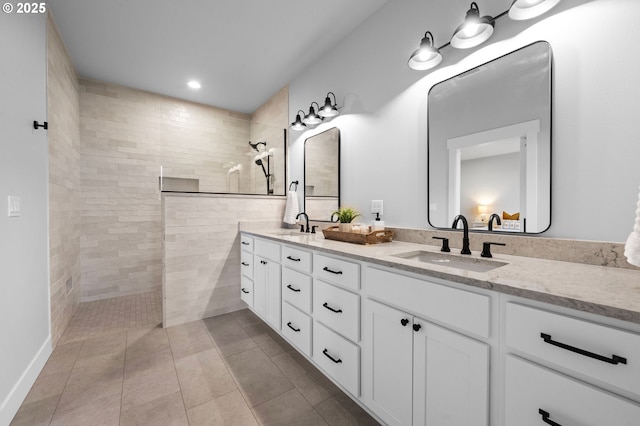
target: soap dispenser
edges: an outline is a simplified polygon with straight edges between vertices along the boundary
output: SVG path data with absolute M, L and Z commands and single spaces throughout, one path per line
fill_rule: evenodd
M 377 211 L 376 216 L 376 217 L 372 224 L 372 230 L 376 231 L 385 229 L 384 220 L 383 222 L 380 218 L 380 215 Z

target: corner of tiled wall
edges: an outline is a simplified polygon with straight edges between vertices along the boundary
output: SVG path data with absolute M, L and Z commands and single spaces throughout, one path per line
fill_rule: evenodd
M 78 82 L 74 67 L 52 17 L 49 13 L 47 24 L 47 95 L 49 159 L 49 192 L 50 254 L 51 322 L 52 344 L 56 346 L 69 322 L 80 300 L 81 277 L 80 270 L 80 219 L 77 193 L 80 185 L 80 148 Z

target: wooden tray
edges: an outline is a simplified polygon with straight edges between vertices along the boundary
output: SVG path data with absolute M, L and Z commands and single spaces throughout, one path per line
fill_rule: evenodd
M 326 239 L 334 240 L 358 244 L 373 244 L 387 242 L 391 242 L 394 234 L 393 230 L 384 229 L 386 230 L 377 230 L 366 234 L 362 234 L 349 232 L 343 232 L 339 231 L 339 226 L 332 226 L 322 230 L 323 234 Z

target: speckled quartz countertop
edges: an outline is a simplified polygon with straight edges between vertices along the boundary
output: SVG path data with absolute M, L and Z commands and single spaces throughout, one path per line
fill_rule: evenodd
M 410 272 L 451 281 L 471 286 L 495 291 L 640 324 L 640 271 L 532 258 L 494 253 L 492 260 L 508 264 L 486 272 L 477 272 L 397 257 L 393 255 L 420 250 L 439 254 L 439 249 L 435 246 L 396 241 L 372 245 L 359 245 L 324 239 L 323 234 L 302 234 L 281 229 L 256 229 L 240 226 L 242 232 L 292 245 L 332 254 L 343 255 L 358 260 Z M 479 252 L 474 251 L 471 257 L 481 259 Z M 456 255 L 460 250 L 452 248 L 451 254 Z

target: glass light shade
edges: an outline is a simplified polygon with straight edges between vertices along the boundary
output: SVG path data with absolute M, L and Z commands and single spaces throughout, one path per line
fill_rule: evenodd
M 300 113 L 299 115 L 298 113 L 296 116 L 296 119 L 294 123 L 292 123 L 290 128 L 293 130 L 299 131 L 307 129 L 306 128 L 306 124 L 302 122 Z
M 321 117 L 326 118 L 330 118 L 339 115 L 339 111 L 337 109 L 336 105 L 331 103 L 331 98 L 330 100 L 329 94 L 333 94 L 334 93 L 330 92 L 326 95 L 328 96 L 325 98 L 325 103 L 322 108 L 318 111 L 318 115 Z M 335 95 L 334 95 L 334 99 L 335 99 Z
M 314 125 L 319 124 L 322 122 L 322 118 L 316 114 L 313 104 L 312 106 L 310 106 L 309 112 L 302 120 L 304 124 L 310 125 Z
M 437 48 L 433 47 L 433 38 L 430 32 L 427 32 L 422 40 L 421 39 L 420 47 L 412 53 L 408 62 L 409 67 L 415 70 L 426 70 L 437 66 L 442 60 L 442 56 Z
M 562 0 L 514 0 L 509 10 L 509 17 L 514 20 L 523 20 L 532 19 L 547 12 L 558 4 Z
M 488 210 L 488 207 L 485 205 L 479 205 L 478 208 L 478 212 L 482 214 L 486 214 Z
M 467 12 L 464 23 L 459 26 L 455 31 L 450 42 L 451 46 L 455 48 L 462 49 L 472 48 L 481 44 L 490 38 L 493 33 L 495 22 L 491 17 L 487 16 L 480 17 L 477 4 L 473 2 L 470 9 Z

